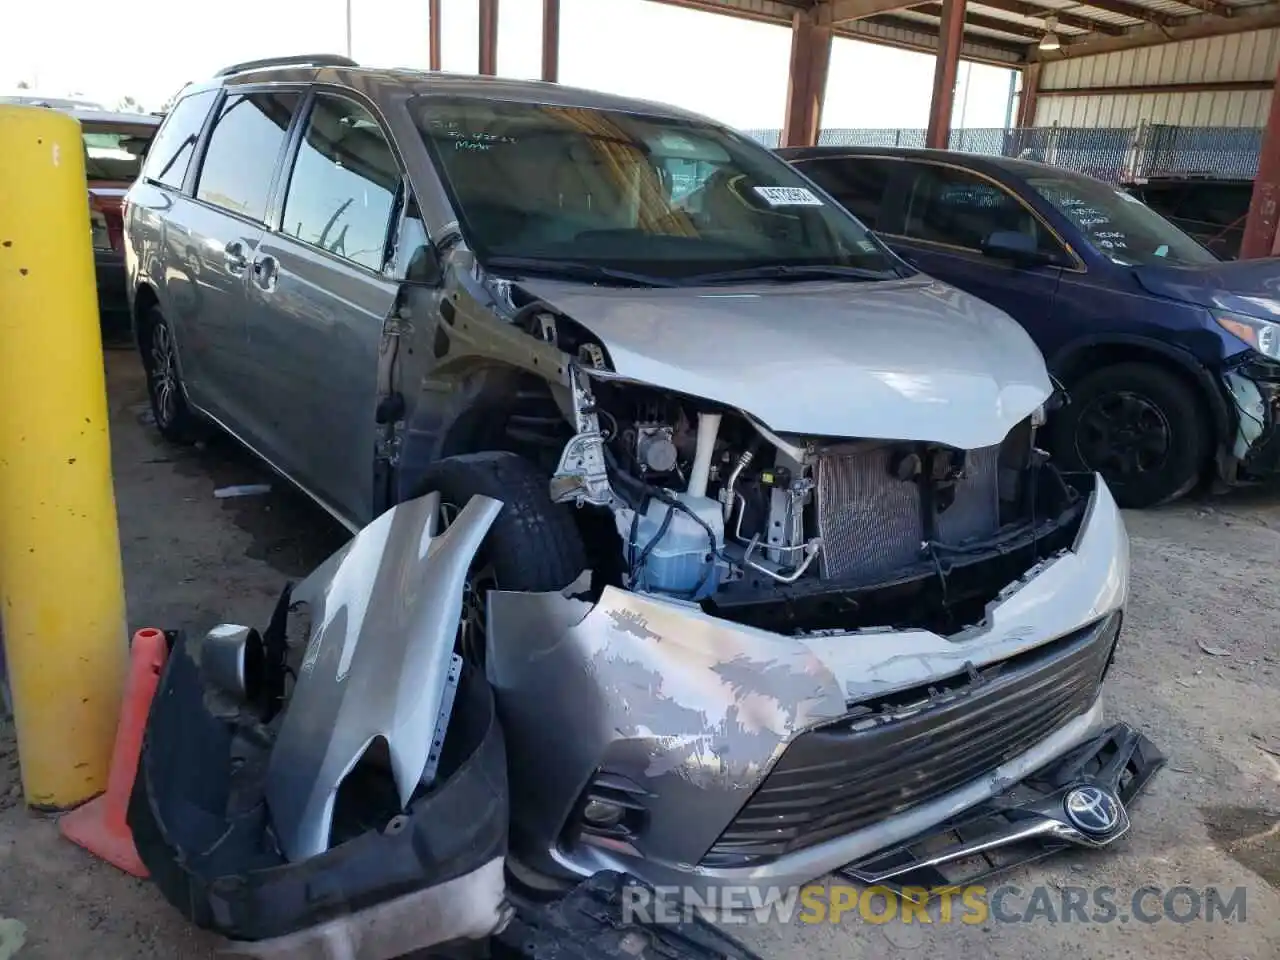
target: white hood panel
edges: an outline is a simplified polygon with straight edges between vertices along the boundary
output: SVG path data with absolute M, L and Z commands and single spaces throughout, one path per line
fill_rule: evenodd
M 725 287 L 633 289 L 539 280 L 522 280 L 519 285 L 591 330 L 602 341 L 619 376 L 741 408 L 778 433 L 938 442 L 967 450 L 996 444 L 1050 395 L 1051 387 L 1040 352 L 1023 329 L 999 309 L 940 282 L 920 277 L 901 281 L 793 283 Z

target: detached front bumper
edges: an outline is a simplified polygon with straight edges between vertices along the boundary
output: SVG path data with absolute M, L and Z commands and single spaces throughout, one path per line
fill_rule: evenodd
M 1037 565 L 996 597 L 981 625 L 950 637 L 923 630 L 865 630 L 789 638 L 714 618 L 690 605 L 608 588 L 595 605 L 568 595 L 490 593 L 488 667 L 508 743 L 513 792 L 524 800 L 513 808 L 513 852 L 534 869 L 583 876 L 605 869 L 629 871 L 654 884 L 788 886 L 803 883 L 916 836 L 989 799 L 1095 737 L 1105 728 L 1099 686 L 1110 661 L 1127 593 L 1128 543 L 1119 513 L 1107 487 L 1098 480 L 1072 547 Z

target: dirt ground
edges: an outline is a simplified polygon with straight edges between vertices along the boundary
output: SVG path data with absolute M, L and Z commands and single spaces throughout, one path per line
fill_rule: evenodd
M 1133 593 L 1122 646 L 1106 687 L 1110 712 L 1143 728 L 1171 758 L 1134 808 L 1132 832 L 1106 852 L 1065 854 L 997 880 L 1021 889 L 1004 900 L 1005 915 L 1020 914 L 1037 886 L 1059 903 L 1063 888 L 1113 887 L 1119 914 L 1114 922 L 1024 922 L 872 924 L 848 917 L 840 925 L 797 923 L 736 926 L 731 930 L 767 957 L 873 958 L 899 956 L 985 960 L 1148 957 L 1265 960 L 1280 957 L 1280 576 L 1280 492 L 1247 491 L 1128 516 L 1133 562 Z M 334 521 L 277 482 L 268 496 L 218 501 L 212 492 L 221 485 L 272 480 L 261 467 L 225 441 L 186 451 L 168 447 L 146 423 L 142 376 L 130 352 L 108 353 L 113 450 L 130 623 L 201 631 L 222 620 L 263 625 L 285 580 L 304 574 L 346 538 Z M 61 840 L 52 821 L 30 814 L 22 807 L 11 727 L 0 721 L 0 960 L 7 960 L 25 927 L 19 960 L 158 958 L 196 960 L 214 956 L 216 943 L 186 926 L 148 885 L 125 877 Z M 1231 921 L 1124 921 L 1132 892 L 1144 886 L 1235 889 L 1245 887 L 1245 912 Z

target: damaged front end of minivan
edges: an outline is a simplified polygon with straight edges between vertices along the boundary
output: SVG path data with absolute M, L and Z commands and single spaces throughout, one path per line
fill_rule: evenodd
M 390 507 L 285 597 L 269 630 L 226 629 L 194 651 L 203 707 L 222 738 L 250 846 L 237 853 L 263 872 L 199 883 L 205 923 L 244 941 L 250 956 L 291 956 L 323 935 L 381 928 L 383 904 L 444 918 L 460 891 L 474 905 L 463 930 L 442 921 L 416 938 L 424 944 L 496 934 L 512 915 L 495 859 L 562 889 L 602 873 L 693 890 L 742 885 L 779 890 L 839 870 L 872 883 L 944 876 L 947 864 L 1008 847 L 1103 846 L 1128 829 L 1125 807 L 1164 759 L 1140 733 L 1105 722 L 1100 690 L 1120 637 L 1128 589 L 1128 541 L 1117 506 L 1099 477 L 1059 473 L 1035 442 L 1052 391 L 1036 352 L 997 311 L 926 278 L 788 292 L 790 306 L 810 312 L 803 330 L 780 330 L 769 290 L 717 291 L 684 303 L 688 337 L 654 337 L 666 292 L 491 279 L 474 262 L 445 264 L 449 281 L 426 308 L 406 300 L 387 340 L 386 397 L 420 376 L 407 357 L 433 353 L 438 387 L 476 409 L 488 411 L 462 374 L 504 367 L 543 386 L 514 419 L 524 445 L 491 456 L 546 458 L 545 493 L 521 522 L 538 530 L 542 511 L 572 511 L 581 532 L 584 567 L 558 590 L 522 590 L 475 575 L 506 504 L 500 491 L 448 505 L 434 489 Z M 137 814 L 154 836 L 191 803 L 166 797 L 165 763 L 184 762 L 154 713 Z M 411 472 L 413 437 L 442 432 L 403 401 L 381 405 L 386 470 Z M 916 324 L 951 320 L 949 340 L 922 352 Z M 754 354 L 751 380 L 740 375 L 746 342 Z M 857 297 L 859 323 L 842 324 Z M 959 830 L 981 814 L 982 833 Z

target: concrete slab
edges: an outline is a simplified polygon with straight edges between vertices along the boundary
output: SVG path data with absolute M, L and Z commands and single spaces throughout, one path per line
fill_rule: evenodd
M 1280 494 L 1249 491 L 1206 503 L 1188 502 L 1128 517 L 1134 554 L 1134 594 L 1120 652 L 1107 687 L 1111 713 L 1142 726 L 1172 758 L 1136 809 L 1132 833 L 1107 853 L 1065 855 L 991 883 L 1018 888 L 1001 896 L 1004 915 L 1025 917 L 1032 895 L 1060 912 L 1066 888 L 1110 888 L 1118 909 L 1115 921 L 1027 922 L 1006 922 L 955 906 L 951 923 L 911 924 L 865 922 L 854 910 L 839 924 L 770 923 L 729 927 L 767 957 L 877 958 L 906 955 L 952 960 L 1027 960 L 1064 957 L 1265 958 L 1280 957 L 1280 577 Z M 114 351 L 107 356 L 113 449 L 130 623 L 202 630 L 224 619 L 262 625 L 286 579 L 302 575 L 346 539 L 344 531 L 227 440 L 196 449 L 170 448 L 145 421 L 144 382 L 133 355 Z M 19 960 L 150 958 L 208 960 L 217 945 L 181 922 L 149 886 L 125 877 L 61 840 L 51 822 L 22 810 L 11 727 L 0 724 L 0 918 L 18 919 L 27 929 Z M 1183 884 L 1202 893 L 1208 885 L 1246 888 L 1244 919 L 1143 922 L 1130 915 L 1130 897 L 1145 884 L 1166 891 Z M 272 482 L 269 495 L 221 500 L 213 496 L 218 486 Z M 1226 650 L 1230 656 L 1211 656 L 1199 644 Z

